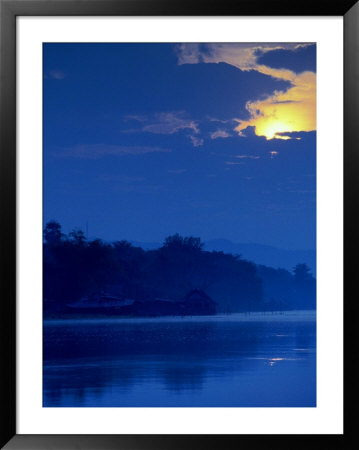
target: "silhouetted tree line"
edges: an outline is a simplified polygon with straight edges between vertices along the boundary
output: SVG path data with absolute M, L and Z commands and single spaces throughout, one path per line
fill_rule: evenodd
M 60 309 L 70 302 L 78 300 L 82 297 L 102 293 L 124 296 L 131 299 L 143 301 L 159 298 L 181 300 L 192 289 L 201 289 L 217 302 L 217 308 L 219 312 L 315 308 L 315 280 L 305 264 L 298 264 L 292 273 L 286 270 L 257 265 L 243 259 L 239 256 L 216 251 L 205 251 L 199 237 L 183 237 L 177 234 L 166 238 L 161 248 L 146 251 L 124 240 L 107 243 L 99 239 L 88 240 L 82 230 L 75 230 L 67 235 L 63 234 L 59 222 L 51 221 L 46 224 L 44 231 L 43 262 L 43 286 L 45 305 L 49 309 Z

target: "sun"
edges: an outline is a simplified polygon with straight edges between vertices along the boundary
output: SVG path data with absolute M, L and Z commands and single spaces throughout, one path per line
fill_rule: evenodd
M 277 133 L 289 133 L 294 132 L 296 127 L 293 124 L 293 120 L 278 120 L 277 118 L 267 117 L 262 117 L 257 120 L 256 127 L 256 134 L 259 136 L 265 136 L 266 140 L 273 139 L 282 139 L 286 140 L 291 138 L 288 136 L 282 136 Z
M 296 76 L 292 83 L 294 85 L 286 91 L 276 91 L 272 96 L 259 100 L 247 102 L 246 108 L 250 116 L 247 120 L 238 120 L 239 125 L 235 129 L 239 134 L 243 136 L 243 131 L 248 127 L 254 127 L 256 136 L 264 136 L 267 140 L 276 139 L 300 139 L 297 137 L 289 136 L 289 133 L 300 132 L 308 132 L 316 130 L 316 77 L 315 73 L 309 72 L 304 72 L 303 74 Z M 277 133 L 283 133 L 283 135 Z
M 282 136 L 277 133 L 289 133 L 293 131 L 293 127 L 289 121 L 286 121 L 269 118 L 263 118 L 263 120 L 258 120 L 256 124 L 256 134 L 264 137 L 268 140 L 275 138 L 280 139 L 291 139 L 287 136 Z

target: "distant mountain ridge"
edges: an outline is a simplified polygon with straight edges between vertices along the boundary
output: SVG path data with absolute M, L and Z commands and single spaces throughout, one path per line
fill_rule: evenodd
M 294 266 L 299 263 L 304 263 L 308 265 L 314 277 L 316 273 L 316 254 L 315 250 L 287 250 L 268 245 L 247 243 L 235 243 L 226 239 L 213 239 L 205 242 L 204 249 L 208 251 L 222 251 L 225 253 L 238 254 L 244 259 L 251 261 L 257 264 L 263 265 L 276 268 L 282 268 L 292 272 Z M 146 250 L 158 249 L 163 244 L 152 242 L 145 243 L 136 241 L 130 241 L 134 246 L 138 246 Z

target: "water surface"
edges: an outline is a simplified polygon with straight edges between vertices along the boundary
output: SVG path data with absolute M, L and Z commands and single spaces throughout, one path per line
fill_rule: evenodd
M 222 316 L 176 318 L 176 317 L 120 319 L 54 320 L 44 322 L 43 406 L 50 407 L 311 407 L 316 406 L 316 333 L 314 312 L 302 312 L 238 314 Z

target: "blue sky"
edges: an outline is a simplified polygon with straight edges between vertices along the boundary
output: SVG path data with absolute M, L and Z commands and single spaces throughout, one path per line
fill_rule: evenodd
M 316 57 L 315 44 L 260 44 L 44 44 L 44 221 L 58 220 L 66 233 L 75 228 L 85 229 L 88 221 L 89 236 L 111 240 L 124 239 L 148 242 L 162 242 L 166 236 L 175 233 L 198 236 L 205 240 L 223 238 L 237 242 L 266 244 L 289 249 L 315 249 L 316 171 L 315 78 Z

